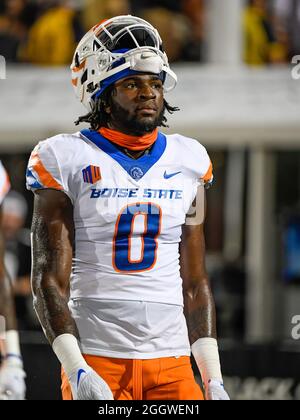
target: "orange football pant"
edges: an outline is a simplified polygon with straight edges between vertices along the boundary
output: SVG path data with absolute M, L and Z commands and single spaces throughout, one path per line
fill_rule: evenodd
M 195 380 L 190 361 L 189 356 L 161 358 L 145 360 L 121 359 L 97 356 L 85 355 L 84 357 L 86 361 L 107 383 L 111 389 L 115 400 L 203 400 L 204 396 L 199 386 Z M 62 392 L 63 400 L 72 400 L 71 388 L 67 378 L 62 369 Z

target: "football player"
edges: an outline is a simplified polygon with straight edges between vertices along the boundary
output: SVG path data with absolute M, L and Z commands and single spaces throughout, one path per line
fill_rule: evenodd
M 0 331 L 3 341 L 3 361 L 0 368 L 0 400 L 23 400 L 25 397 L 25 373 L 23 369 L 23 363 L 20 350 L 19 340 L 11 286 L 4 264 L 4 242 L 1 230 L 1 204 L 10 188 L 9 180 L 6 172 L 0 161 L 0 319 L 1 328 L 4 331 Z
M 64 399 L 159 399 L 202 400 L 204 396 L 194 377 L 190 361 L 192 351 L 200 370 L 205 390 L 205 399 L 226 400 L 228 396 L 224 389 L 216 337 L 215 308 L 204 261 L 203 217 L 196 223 L 186 223 L 186 217 L 199 191 L 212 182 L 212 166 L 206 150 L 198 141 L 178 135 L 164 135 L 157 128 L 166 125 L 166 113 L 178 111 L 165 100 L 165 92 L 175 87 L 178 78 L 170 68 L 157 30 L 144 20 L 129 15 L 114 17 L 95 26 L 82 39 L 75 52 L 72 67 L 72 82 L 78 98 L 89 111 L 76 122 L 86 122 L 90 127 L 74 134 L 61 134 L 39 143 L 32 153 L 27 170 L 27 186 L 36 193 L 32 228 L 33 236 L 33 288 L 35 308 L 45 332 L 63 368 L 62 387 Z

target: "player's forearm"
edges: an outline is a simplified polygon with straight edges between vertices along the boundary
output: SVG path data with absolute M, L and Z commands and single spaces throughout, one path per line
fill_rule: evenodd
M 216 327 L 216 317 L 214 300 L 211 291 L 208 280 L 204 279 L 199 282 L 194 286 L 184 291 L 184 299 L 185 313 L 191 345 L 200 338 L 208 337 L 213 338 L 217 338 Z
M 14 303 L 14 299 L 12 294 L 11 283 L 4 265 L 4 239 L 2 234 L 0 230 L 0 315 L 5 318 L 6 326 L 6 330 L 16 330 L 17 323 L 16 321 Z M 1 208 L 0 209 L 0 224 L 2 220 Z
M 6 330 L 16 330 L 17 326 L 17 324 L 15 314 L 13 298 L 10 290 L 7 286 L 9 281 L 8 279 L 4 277 L 4 278 L 0 279 L 0 315 L 4 317 L 5 318 L 6 326 Z
M 33 282 L 34 306 L 36 312 L 42 326 L 45 334 L 51 345 L 57 336 L 68 333 L 71 334 L 78 338 L 79 337 L 77 327 L 68 307 L 68 298 L 63 294 L 61 292 L 54 282 L 48 279 L 43 281 L 39 281 L 33 276 Z
M 185 310 L 192 353 L 194 357 L 206 389 L 206 399 L 213 399 L 208 396 L 209 387 L 208 385 L 211 380 L 217 381 L 218 386 L 223 382 L 218 348 L 216 328 L 216 321 L 215 306 L 208 279 L 203 279 L 198 282 L 198 286 L 191 288 L 185 292 Z
M 50 247 L 45 238 L 46 246 L 38 239 L 42 236 L 40 231 L 38 236 L 34 229 L 33 234 L 32 288 L 34 308 L 42 326 L 45 334 L 51 345 L 57 336 L 68 333 L 78 337 L 78 332 L 75 322 L 72 317 L 68 307 L 68 291 L 66 286 L 69 282 L 71 261 L 69 257 L 65 255 L 63 250 L 58 247 Z
M 51 344 L 58 335 L 65 334 L 71 334 L 77 337 L 78 333 L 75 322 L 72 317 L 68 307 L 69 289 L 69 285 L 72 263 L 73 225 L 68 221 L 72 219 L 72 210 L 70 206 L 67 211 L 49 210 L 49 205 L 51 208 L 51 201 L 44 191 L 35 197 L 35 208 L 32 226 L 32 288 L 34 299 L 34 307 L 47 337 Z M 65 195 L 60 193 L 58 197 L 54 195 L 54 199 L 58 199 L 67 206 L 69 204 Z M 44 198 L 48 197 L 49 202 Z M 51 214 L 46 214 L 47 210 Z
M 0 255 L 0 311 L 0 315 L 5 318 L 6 326 L 6 330 L 16 330 L 17 324 L 15 314 L 14 302 L 12 294 L 10 280 L 4 266 L 3 261 L 3 255 Z M 1 242 L 1 237 L 0 240 Z

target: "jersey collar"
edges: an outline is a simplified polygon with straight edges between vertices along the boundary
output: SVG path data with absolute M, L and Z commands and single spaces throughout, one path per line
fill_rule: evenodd
M 149 154 L 142 155 L 139 159 L 134 159 L 125 154 L 115 145 L 95 130 L 85 129 L 80 132 L 81 134 L 92 142 L 100 149 L 116 161 L 117 161 L 122 168 L 136 181 L 140 180 L 162 156 L 166 147 L 166 136 L 159 132 L 156 140 Z

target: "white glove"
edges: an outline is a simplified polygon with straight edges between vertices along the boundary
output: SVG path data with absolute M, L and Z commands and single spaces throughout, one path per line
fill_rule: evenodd
M 25 394 L 26 390 L 25 379 L 26 375 L 22 367 L 22 366 L 13 365 L 8 362 L 6 362 L 0 370 L 0 400 L 25 400 Z
M 78 344 L 77 339 L 74 335 L 66 333 L 56 337 L 52 344 L 53 349 L 61 363 L 71 385 L 72 395 L 74 400 L 113 400 L 113 395 L 108 385 L 86 362 L 82 355 Z
M 209 380 L 207 385 L 205 395 L 206 393 L 206 400 L 221 400 L 226 401 L 230 400 L 230 399 L 226 391 L 225 391 L 223 383 L 221 381 L 215 380 L 211 379 L 213 380 Z
M 113 395 L 108 385 L 92 368 L 84 366 L 84 369 L 78 369 L 69 379 L 72 391 L 73 399 L 76 400 L 114 400 Z

